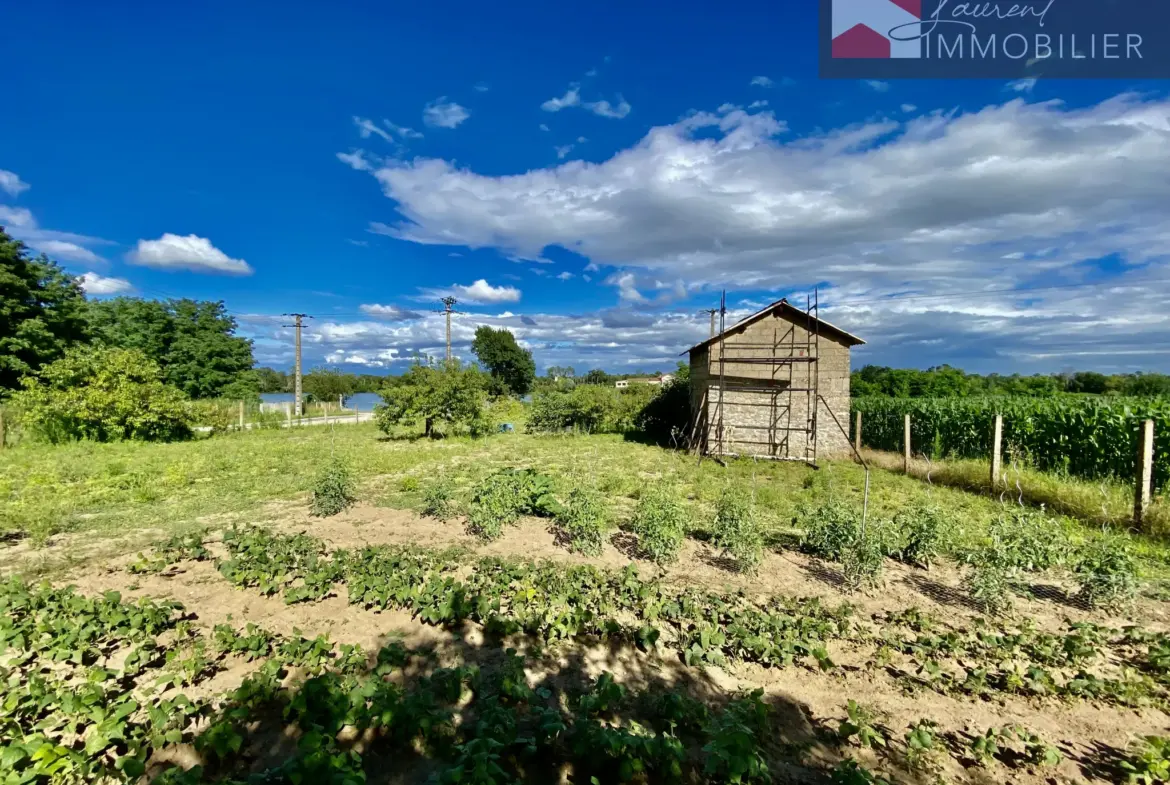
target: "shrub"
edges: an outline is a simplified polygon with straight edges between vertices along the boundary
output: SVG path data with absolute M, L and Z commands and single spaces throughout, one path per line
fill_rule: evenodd
M 906 538 L 900 550 L 900 558 L 907 563 L 921 566 L 928 569 L 943 550 L 949 531 L 949 523 L 941 509 L 933 505 L 921 505 L 900 511 L 892 521 L 897 532 Z
M 844 582 L 851 591 L 873 588 L 879 586 L 886 553 L 883 545 L 882 526 L 875 521 L 868 527 L 859 528 L 852 539 L 845 545 L 841 560 Z
M 1134 599 L 1138 589 L 1137 565 L 1126 543 L 1120 537 L 1107 537 L 1087 546 L 1082 552 L 1074 570 L 1081 585 L 1079 596 L 1088 606 L 1116 610 Z
M 441 477 L 426 486 L 423 492 L 423 514 L 443 520 L 449 519 L 453 512 L 453 490 L 450 478 Z
M 1012 579 L 1014 574 L 1013 559 L 1001 542 L 995 541 L 990 545 L 975 553 L 971 559 L 971 568 L 964 580 L 965 585 L 973 600 L 989 615 L 998 615 L 1008 612 L 1012 606 Z
M 993 522 L 989 532 L 992 540 L 998 540 L 1003 552 L 1002 556 L 1013 569 L 1029 572 L 1040 572 L 1064 563 L 1068 552 L 1066 535 L 1056 521 L 1040 511 L 1024 508 L 1016 508 L 1005 511 Z
M 861 516 L 860 511 L 839 501 L 830 501 L 814 508 L 805 508 L 797 515 L 803 529 L 802 548 L 805 552 L 834 561 L 841 561 L 847 547 L 856 538 L 861 526 Z
M 632 522 L 632 529 L 638 537 L 638 547 L 642 554 L 660 565 L 676 561 L 685 534 L 686 512 L 672 488 L 662 482 L 643 488 L 636 506 Z
M 504 469 L 486 478 L 475 490 L 468 514 L 468 525 L 470 532 L 485 540 L 494 540 L 502 534 L 503 526 L 514 524 L 522 513 L 550 517 L 558 513 L 560 509 L 553 495 L 553 484 L 551 478 L 531 469 Z
M 356 487 L 352 473 L 347 464 L 339 457 L 333 456 L 314 481 L 310 509 L 310 514 L 319 517 L 326 517 L 338 514 L 353 505 L 356 500 Z
M 577 487 L 571 491 L 562 510 L 557 517 L 560 527 L 568 538 L 570 550 L 589 556 L 596 556 L 601 554 L 608 527 L 608 512 L 603 498 L 598 492 L 590 488 Z
M 138 350 L 80 347 L 69 350 L 62 358 L 43 367 L 37 376 L 23 378 L 24 389 L 13 396 L 13 404 L 21 410 L 24 424 L 43 438 L 54 443 L 72 440 L 89 439 L 101 442 L 123 440 L 167 441 L 190 438 L 193 417 L 190 405 L 181 391 L 163 383 L 160 368 Z
M 762 560 L 763 552 L 763 540 L 752 505 L 743 495 L 734 492 L 729 488 L 724 490 L 717 502 L 715 517 L 713 523 L 713 543 L 723 550 L 735 563 L 740 572 L 755 575 Z
M 636 416 L 658 392 L 658 388 L 642 384 L 637 384 L 623 390 L 597 385 L 581 384 L 568 391 L 550 391 L 535 394 L 526 429 L 530 432 L 559 432 L 569 430 L 590 433 L 622 433 L 634 430 Z
M 689 438 L 691 421 L 689 369 L 685 375 L 681 374 L 658 390 L 656 395 L 643 405 L 634 418 L 634 429 L 653 442 L 664 446 L 685 447 Z
M 418 491 L 420 488 L 420 482 L 418 478 L 413 476 L 406 476 L 401 479 L 399 485 L 400 490 L 407 493 Z

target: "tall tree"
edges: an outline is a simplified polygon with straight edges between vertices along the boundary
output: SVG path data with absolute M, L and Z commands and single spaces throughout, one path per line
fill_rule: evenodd
M 500 382 L 512 393 L 518 395 L 525 395 L 532 387 L 535 376 L 535 365 L 531 352 L 520 347 L 511 332 L 503 328 L 496 330 L 482 324 L 476 331 L 472 344 L 472 349 L 481 364 L 488 369 L 492 377 Z
M 61 357 L 70 346 L 88 340 L 89 334 L 85 314 L 86 302 L 78 281 L 45 256 L 32 258 L 24 244 L 14 239 L 0 227 L 0 397 L 19 387 L 20 378 Z
M 161 367 L 166 382 L 179 388 L 192 398 L 225 397 L 240 398 L 254 396 L 259 391 L 259 378 L 252 369 L 253 361 L 251 341 L 235 335 L 236 322 L 227 312 L 222 302 L 177 299 L 164 302 L 121 297 L 90 303 L 89 316 L 97 340 L 108 346 L 139 349 Z

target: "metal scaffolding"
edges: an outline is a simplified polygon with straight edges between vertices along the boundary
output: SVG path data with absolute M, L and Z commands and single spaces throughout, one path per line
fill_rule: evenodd
M 721 296 L 719 311 L 719 331 L 711 350 L 717 352 L 718 376 L 714 412 L 710 412 L 711 397 L 710 384 L 704 395 L 702 408 L 697 414 L 692 432 L 703 422 L 702 451 L 720 460 L 740 454 L 726 448 L 728 443 L 762 446 L 768 448 L 763 454 L 749 453 L 752 457 L 805 462 L 815 466 L 817 459 L 817 419 L 820 400 L 818 360 L 820 356 L 819 292 L 815 290 L 806 300 L 804 340 L 798 340 L 794 326 L 772 343 L 747 343 L 728 340 L 726 320 L 726 293 Z M 736 408 L 766 407 L 772 411 L 767 424 L 725 423 L 726 405 L 725 392 L 771 393 L 770 400 L 755 402 L 736 401 Z M 774 369 L 769 378 L 748 382 L 734 379 L 728 383 L 727 365 L 765 365 Z M 790 435 L 794 433 L 804 433 L 804 455 L 791 455 Z M 804 417 L 793 422 L 793 395 L 805 396 Z M 762 432 L 766 440 L 735 437 L 735 430 Z M 797 388 L 793 371 L 798 366 L 806 367 L 805 383 Z M 715 449 L 711 449 L 710 439 L 713 426 Z M 778 378 L 785 369 L 788 379 Z

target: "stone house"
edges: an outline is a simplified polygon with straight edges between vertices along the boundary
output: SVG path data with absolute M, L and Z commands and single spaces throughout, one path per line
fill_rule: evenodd
M 850 401 L 850 348 L 864 344 L 863 340 L 781 299 L 742 320 L 718 335 L 689 349 L 691 381 L 691 426 L 688 434 L 693 448 L 713 456 L 733 455 L 814 462 L 819 458 L 842 457 L 851 454 L 848 436 Z

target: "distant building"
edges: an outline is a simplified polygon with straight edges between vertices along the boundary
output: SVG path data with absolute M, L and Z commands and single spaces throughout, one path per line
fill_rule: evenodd
M 614 386 L 618 389 L 627 389 L 631 383 L 636 384 L 645 384 L 651 386 L 660 386 L 670 383 L 674 378 L 674 374 L 661 374 L 663 375 L 648 377 L 638 377 L 627 379 L 617 380 Z
M 848 436 L 850 403 L 850 350 L 865 341 L 781 300 L 749 316 L 721 333 L 689 349 L 691 394 L 691 427 L 687 435 L 694 447 L 712 455 L 736 455 L 808 461 L 851 453 Z

